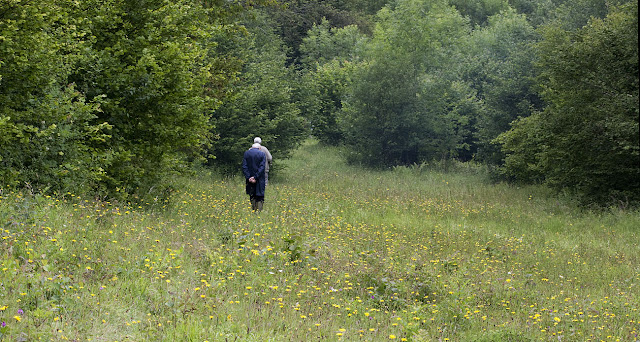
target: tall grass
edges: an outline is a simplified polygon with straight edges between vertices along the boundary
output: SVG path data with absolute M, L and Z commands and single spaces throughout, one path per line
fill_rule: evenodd
M 193 341 L 374 341 L 387 340 L 430 341 L 638 341 L 640 314 L 639 212 L 614 209 L 606 212 L 588 212 L 573 205 L 569 199 L 558 199 L 543 188 L 491 184 L 481 169 L 460 166 L 449 172 L 425 166 L 376 171 L 346 165 L 340 151 L 309 141 L 291 158 L 272 171 L 263 213 L 251 213 L 241 177 L 226 178 L 203 173 L 198 177 L 177 180 L 178 190 L 167 201 L 137 205 L 100 202 L 67 194 L 64 198 L 4 192 L 0 199 L 0 339 L 104 341 L 142 340 Z

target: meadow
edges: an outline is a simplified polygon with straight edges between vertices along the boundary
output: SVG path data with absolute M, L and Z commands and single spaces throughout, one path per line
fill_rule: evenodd
M 242 177 L 225 177 L 203 172 L 194 177 L 178 179 L 171 197 L 139 204 L 105 202 L 69 194 L 57 197 L 1 190 L 0 205 L 0 341 L 62 340 L 83 341 L 585 341 L 637 341 L 640 328 L 640 211 L 616 208 L 596 212 L 577 207 L 569 197 L 558 197 L 542 187 L 491 183 L 482 168 L 462 165 L 401 167 L 377 171 L 347 165 L 341 151 L 309 141 L 271 174 L 263 213 L 251 213 Z

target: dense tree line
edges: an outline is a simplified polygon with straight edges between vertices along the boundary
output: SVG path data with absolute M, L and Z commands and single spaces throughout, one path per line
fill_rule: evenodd
M 326 144 L 346 146 L 351 161 L 375 167 L 457 160 L 489 164 L 497 176 L 516 182 L 538 182 L 577 195 L 583 202 L 605 205 L 639 202 L 638 67 L 637 1 L 619 0 L 535 0 L 284 0 L 280 1 L 92 0 L 1 0 L 0 5 L 0 174 L 4 187 L 30 187 L 51 192 L 87 192 L 103 196 L 156 195 L 171 176 L 203 163 L 213 168 L 234 171 L 253 136 L 260 135 L 277 159 L 285 158 L 310 133 Z
M 3 187 L 25 187 L 60 193 L 89 193 L 102 196 L 155 195 L 163 189 L 172 175 L 186 171 L 195 163 L 224 154 L 225 149 L 212 150 L 212 141 L 226 142 L 217 132 L 231 118 L 234 99 L 243 97 L 232 92 L 239 82 L 252 83 L 258 77 L 248 65 L 266 64 L 260 69 L 279 76 L 277 53 L 266 49 L 260 56 L 274 61 L 246 60 L 252 54 L 246 51 L 252 36 L 238 19 L 252 8 L 247 3 L 222 1 L 141 0 L 131 1 L 3 0 L 0 4 L 0 171 Z M 277 108 L 265 108 L 264 126 L 273 125 L 268 119 L 278 119 L 277 127 L 269 127 L 270 131 L 279 130 L 280 146 L 274 142 L 274 150 L 284 152 L 294 147 L 289 136 L 301 134 L 297 110 L 282 115 L 279 110 L 287 106 L 286 93 L 280 98 L 271 98 L 281 85 L 271 82 L 272 94 L 263 94 L 262 98 L 273 102 Z M 270 1 L 253 1 L 251 5 L 268 5 Z M 250 107 L 238 109 L 258 115 Z M 260 89 L 267 93 L 269 84 L 262 84 Z M 255 132 L 242 132 L 247 137 Z
M 314 103 L 305 112 L 317 137 L 327 144 L 343 144 L 351 148 L 351 159 L 374 166 L 422 163 L 454 159 L 480 162 L 491 166 L 499 177 L 517 182 L 538 182 L 575 195 L 585 204 L 622 205 L 638 202 L 640 167 L 638 120 L 638 77 L 637 2 L 585 0 L 575 2 L 416 0 L 389 1 L 375 16 L 372 33 L 360 38 L 345 34 L 349 27 L 332 26 L 321 22 L 311 29 L 298 48 L 305 81 L 315 89 L 307 103 Z M 349 51 L 340 51 L 343 46 L 351 47 Z
M 578 30 L 570 31 L 554 25 L 544 28 L 544 39 L 538 43 L 541 94 L 548 104 L 545 108 L 515 122 L 512 129 L 502 134 L 498 140 L 507 154 L 505 161 L 505 173 L 517 179 L 530 180 L 541 180 L 557 189 L 573 189 L 585 200 L 606 203 L 612 200 L 625 201 L 636 198 L 640 183 L 639 129 L 638 124 L 638 34 L 637 1 L 612 9 L 604 19 L 594 19 Z

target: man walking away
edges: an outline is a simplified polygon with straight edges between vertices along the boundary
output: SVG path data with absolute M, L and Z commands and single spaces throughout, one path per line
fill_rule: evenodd
M 262 141 L 260 137 L 256 137 L 254 140 L 254 144 L 255 143 L 261 144 L 260 149 L 266 155 L 265 174 L 265 185 L 268 185 L 268 175 L 271 163 L 272 163 L 272 156 L 269 151 L 266 147 L 262 145 Z
M 249 196 L 253 211 L 260 212 L 263 208 L 265 192 L 265 173 L 266 155 L 260 149 L 260 144 L 254 143 L 249 150 L 245 151 L 242 164 L 242 170 L 246 180 L 246 192 Z

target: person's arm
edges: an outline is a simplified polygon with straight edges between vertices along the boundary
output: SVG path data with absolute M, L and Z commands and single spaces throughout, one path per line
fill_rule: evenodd
M 247 180 L 248 179 L 252 177 L 251 176 L 249 172 L 247 161 L 247 152 L 245 152 L 242 163 L 242 170 L 243 174 Z

